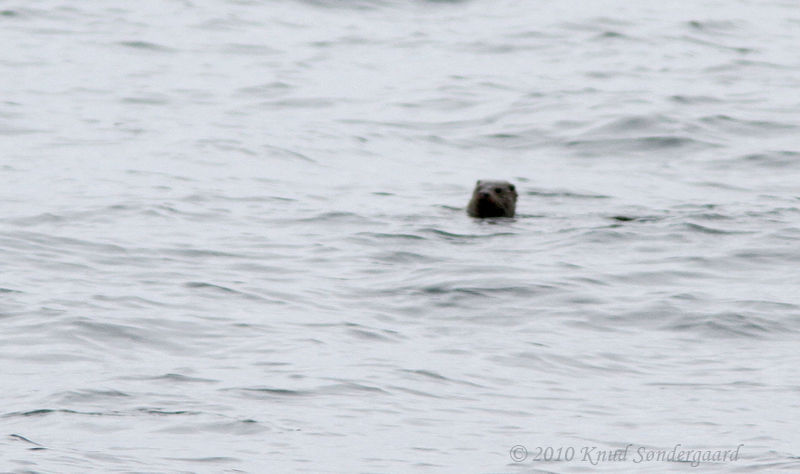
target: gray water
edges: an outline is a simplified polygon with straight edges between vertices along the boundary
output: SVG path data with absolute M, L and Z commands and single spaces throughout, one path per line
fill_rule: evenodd
M 0 470 L 26 472 L 622 472 L 799 470 L 800 188 L 800 12 L 795 1 L 408 1 L 176 0 L 114 1 L 0 0 L 0 169 L 2 173 L 0 229 Z M 520 191 L 517 218 L 479 221 L 463 213 L 476 178 L 510 179 Z M 721 462 L 636 461 L 633 450 L 673 450 L 741 450 L 737 460 Z M 614 450 L 633 445 L 624 460 L 589 463 L 583 449 Z M 575 449 L 574 460 L 536 460 L 545 447 Z

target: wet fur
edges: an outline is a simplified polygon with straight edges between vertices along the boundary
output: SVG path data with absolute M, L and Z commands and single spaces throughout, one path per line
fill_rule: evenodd
M 472 197 L 467 207 L 467 213 L 472 217 L 480 218 L 499 217 L 514 217 L 516 204 L 518 195 L 514 185 L 506 181 L 495 181 L 479 180 L 476 184 Z

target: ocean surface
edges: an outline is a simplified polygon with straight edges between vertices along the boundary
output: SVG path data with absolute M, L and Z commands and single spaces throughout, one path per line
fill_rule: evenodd
M 711 472 L 800 471 L 800 8 L 788 0 L 663 1 L 183 0 L 0 0 L 0 472 Z M 511 180 L 520 192 L 516 218 L 476 220 L 463 212 L 477 178 Z M 663 453 L 692 450 L 680 459 Z

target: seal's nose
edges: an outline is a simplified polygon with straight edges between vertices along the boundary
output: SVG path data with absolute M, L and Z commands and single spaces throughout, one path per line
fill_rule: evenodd
M 479 195 L 482 198 L 487 198 L 489 197 L 489 193 L 484 191 L 482 192 L 480 192 Z

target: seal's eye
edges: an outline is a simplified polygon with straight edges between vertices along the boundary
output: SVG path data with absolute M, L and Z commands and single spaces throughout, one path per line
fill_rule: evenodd
M 494 189 L 495 193 L 500 194 L 503 192 L 503 189 L 499 187 L 498 187 Z

